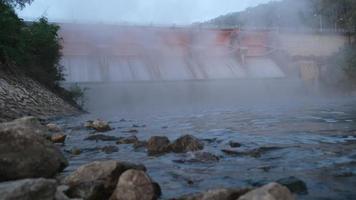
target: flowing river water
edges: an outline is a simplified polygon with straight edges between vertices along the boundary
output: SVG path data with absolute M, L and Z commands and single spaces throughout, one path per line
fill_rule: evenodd
M 356 106 L 356 98 L 348 96 L 321 95 L 314 89 L 304 89 L 303 84 L 292 80 L 252 80 L 248 81 L 206 81 L 115 83 L 89 83 L 80 85 L 88 88 L 86 106 L 89 113 L 78 116 L 59 119 L 55 121 L 64 127 L 68 136 L 65 145 L 61 147 L 68 157 L 70 164 L 63 174 L 70 173 L 81 165 L 97 160 L 111 159 L 141 163 L 146 166 L 151 177 L 161 185 L 163 194 L 162 199 L 168 199 L 213 188 L 228 187 L 246 187 L 287 177 L 294 176 L 304 181 L 308 188 L 308 194 L 299 195 L 297 199 L 356 199 Z M 218 162 L 181 162 L 195 157 L 193 153 L 181 154 L 171 153 L 156 157 L 148 156 L 144 148 L 136 150 L 130 145 L 118 145 L 113 141 L 88 141 L 84 139 L 93 133 L 83 127 L 84 122 L 98 118 L 109 121 L 113 130 L 103 134 L 118 137 L 135 135 L 141 140 L 147 140 L 152 136 L 166 136 L 173 140 L 185 134 L 190 134 L 204 141 L 204 152 L 212 153 L 220 158 Z M 264 147 L 269 150 L 258 156 L 225 154 L 222 149 L 231 149 L 243 152 Z M 116 146 L 120 149 L 116 152 L 106 153 L 96 149 L 104 146 Z M 79 156 L 69 153 L 74 147 L 83 150 Z M 230 141 L 239 142 L 242 146 L 234 149 L 229 146 Z M 132 133 L 133 128 L 138 133 Z

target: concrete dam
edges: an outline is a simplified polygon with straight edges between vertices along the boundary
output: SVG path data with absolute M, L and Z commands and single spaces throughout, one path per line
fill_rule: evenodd
M 238 29 L 208 29 L 173 27 L 152 27 L 105 25 L 95 25 L 61 24 L 61 36 L 63 40 L 62 63 L 66 77 L 66 82 L 111 82 L 134 81 L 161 81 L 194 80 L 237 79 L 264 78 L 280 78 L 286 76 L 280 68 L 268 55 L 275 50 L 271 35 L 268 31 L 242 31 Z

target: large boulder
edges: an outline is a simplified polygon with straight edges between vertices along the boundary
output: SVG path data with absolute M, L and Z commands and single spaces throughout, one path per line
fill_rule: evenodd
M 149 155 L 158 155 L 166 153 L 169 153 L 171 150 L 170 146 L 170 142 L 168 138 L 164 136 L 152 136 L 148 141 L 147 146 L 147 150 Z
M 0 124 L 0 181 L 5 181 L 29 178 L 51 178 L 66 167 L 68 164 L 66 159 L 58 148 L 43 136 L 47 134 L 47 129 L 43 126 L 34 118 L 23 118 L 23 119 L 12 121 L 14 122 Z
M 64 179 L 63 183 L 69 186 L 67 193 L 69 197 L 74 198 L 82 198 L 87 200 L 102 199 L 108 199 L 114 190 L 117 184 L 119 178 L 122 173 L 129 169 L 146 170 L 143 165 L 137 165 L 129 163 L 110 160 L 108 161 L 98 161 L 87 164 L 80 167 L 74 172 L 70 175 Z
M 255 189 L 237 199 L 240 200 L 292 200 L 296 199 L 294 197 L 288 189 L 288 188 L 277 183 L 271 183 L 259 188 Z
M 171 145 L 172 151 L 176 153 L 185 153 L 191 151 L 195 151 L 202 150 L 204 147 L 204 145 L 200 140 L 193 136 L 189 135 L 184 135 L 186 136 L 183 136 L 174 141 Z
M 209 190 L 203 193 L 195 195 L 188 195 L 177 199 L 180 200 L 235 200 L 249 191 L 249 189 L 228 189 L 222 188 L 224 189 L 215 189 Z
M 57 189 L 57 184 L 56 180 L 39 178 L 41 179 L 26 179 L 15 181 L 4 182 L 0 183 L 0 200 L 54 200 Z
M 114 192 L 110 198 L 110 200 L 154 200 L 158 198 L 158 194 L 156 194 L 157 191 L 154 184 L 150 178 L 144 171 L 136 170 L 128 170 L 122 174 L 119 180 L 116 188 Z

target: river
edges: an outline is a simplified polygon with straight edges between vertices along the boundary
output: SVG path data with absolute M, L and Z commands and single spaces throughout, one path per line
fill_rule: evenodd
M 328 199 L 356 199 L 355 187 L 356 183 L 356 98 L 348 96 L 322 95 L 312 89 L 303 89 L 303 85 L 297 81 L 275 80 L 264 81 L 260 80 L 236 81 L 145 82 L 131 83 L 89 83 L 80 85 L 88 88 L 86 108 L 90 113 L 77 116 L 57 119 L 56 122 L 64 127 L 68 136 L 65 146 L 60 147 L 65 151 L 70 163 L 64 174 L 70 173 L 81 165 L 97 160 L 113 159 L 141 163 L 146 166 L 151 177 L 161 185 L 163 193 L 162 200 L 219 187 L 245 187 L 292 176 L 299 178 L 307 184 L 309 194 L 297 196 L 301 200 Z M 144 149 L 136 150 L 130 145 L 117 145 L 113 142 L 99 142 L 83 140 L 93 132 L 82 128 L 85 121 L 98 118 L 109 121 L 114 130 L 103 134 L 120 137 L 135 135 L 141 140 L 147 140 L 152 136 L 166 136 L 173 140 L 184 134 L 190 134 L 204 141 L 205 147 L 203 151 L 212 153 L 220 158 L 218 162 L 179 162 L 194 157 L 193 153 L 181 154 L 168 154 L 156 157 L 148 156 Z M 258 156 L 237 156 L 225 154 L 221 149 L 231 149 L 229 141 L 239 142 L 242 146 L 235 150 L 245 151 L 266 147 L 272 149 Z M 120 150 L 109 154 L 92 148 L 116 145 Z M 75 147 L 83 150 L 79 156 L 67 153 Z M 139 133 L 127 133 L 133 129 Z

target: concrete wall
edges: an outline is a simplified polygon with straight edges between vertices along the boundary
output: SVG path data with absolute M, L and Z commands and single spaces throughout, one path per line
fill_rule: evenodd
M 303 56 L 307 57 L 312 56 L 320 57 L 329 56 L 336 52 L 348 42 L 348 38 L 346 36 L 339 34 L 321 34 L 313 33 L 315 34 L 309 33 L 278 33 L 276 35 L 279 46 L 278 48 L 287 52 L 292 56 Z

